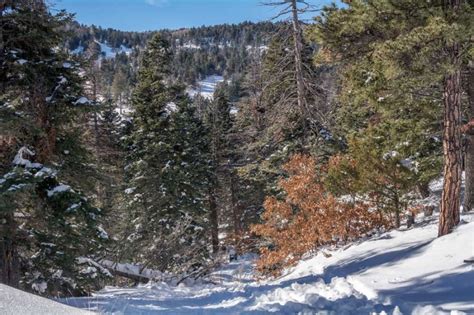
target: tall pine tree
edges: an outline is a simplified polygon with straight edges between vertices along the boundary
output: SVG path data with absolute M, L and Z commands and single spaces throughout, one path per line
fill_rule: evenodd
M 208 256 L 209 238 L 207 227 L 209 220 L 207 196 L 211 174 L 211 162 L 207 132 L 194 110 L 182 87 L 169 84 L 167 79 L 171 57 L 169 43 L 157 34 L 149 43 L 143 59 L 133 100 L 133 129 L 130 139 L 130 164 L 126 167 L 130 177 L 127 192 L 131 196 L 130 207 L 132 214 L 129 239 L 131 246 L 133 259 L 161 270 L 188 271 L 202 264 Z
M 95 255 L 102 253 L 107 235 L 99 224 L 102 213 L 81 190 L 88 187 L 77 174 L 84 173 L 86 158 L 85 150 L 78 136 L 81 113 L 90 102 L 83 96 L 78 66 L 61 48 L 64 34 L 61 30 L 71 21 L 70 16 L 64 12 L 52 15 L 43 1 L 38 0 L 2 2 L 0 20 L 1 24 L 0 79 L 0 137 L 6 149 L 2 161 L 0 185 L 0 280 L 5 283 L 41 293 L 58 295 L 69 294 L 84 294 L 97 287 L 101 275 L 107 275 L 107 271 L 97 265 L 94 261 Z
M 326 8 L 323 16 L 314 28 L 315 39 L 323 46 L 316 61 L 340 64 L 342 71 L 342 100 L 352 117 L 357 118 L 351 123 L 359 128 L 366 128 L 370 125 L 379 128 L 389 128 L 391 136 L 387 138 L 387 151 L 402 148 L 408 154 L 399 159 L 409 159 L 419 165 L 419 183 L 426 187 L 427 181 L 437 175 L 432 173 L 436 152 L 441 152 L 441 132 L 444 151 L 445 180 L 441 208 L 439 236 L 449 233 L 459 220 L 461 174 L 460 117 L 461 94 L 459 75 L 463 62 L 470 59 L 472 31 L 472 4 L 468 1 L 442 1 L 424 2 L 409 0 L 358 1 L 344 1 L 348 6 L 340 9 L 334 7 Z

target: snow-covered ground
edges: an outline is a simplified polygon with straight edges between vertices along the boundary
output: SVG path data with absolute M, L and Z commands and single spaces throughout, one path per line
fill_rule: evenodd
M 126 53 L 124 54 L 129 55 L 133 52 L 132 48 L 127 47 L 124 45 L 119 46 L 121 47 L 115 48 L 111 47 L 107 42 L 101 42 L 97 40 L 93 41 L 99 45 L 101 50 L 101 54 L 106 58 L 115 58 L 117 54 Z M 71 51 L 71 53 L 76 54 L 81 54 L 85 51 L 84 46 L 80 45 L 78 47 Z
M 130 55 L 132 51 L 132 49 L 122 45 L 118 48 L 113 48 L 109 46 L 107 42 L 103 43 L 104 42 L 94 41 L 99 45 L 101 49 L 101 53 L 106 57 L 104 58 L 115 58 L 117 54 L 124 53 L 128 55 Z
M 176 286 L 161 282 L 144 285 L 134 288 L 107 288 L 89 298 L 75 298 L 64 302 L 70 305 L 109 314 L 262 314 L 270 313 L 283 314 L 398 314 L 434 315 L 441 314 L 474 314 L 474 265 L 462 261 L 474 256 L 474 214 L 462 216 L 463 222 L 452 234 L 437 239 L 437 217 L 426 218 L 410 229 L 395 230 L 337 250 L 325 250 L 330 257 L 320 254 L 302 261 L 278 279 L 257 282 L 254 277 L 252 256 L 246 256 L 223 267 L 212 274 L 207 283 L 183 284 Z
M 224 81 L 223 77 L 219 75 L 210 75 L 212 76 L 208 76 L 203 80 L 198 82 L 196 87 L 194 88 L 189 88 L 186 90 L 189 96 L 192 98 L 199 94 L 203 97 L 207 99 L 212 100 L 213 98 L 214 92 L 218 84 Z
M 18 290 L 0 283 L 0 314 L 5 315 L 65 315 L 63 314 L 72 315 L 79 315 L 94 314 L 91 312 L 75 308 L 44 298 Z

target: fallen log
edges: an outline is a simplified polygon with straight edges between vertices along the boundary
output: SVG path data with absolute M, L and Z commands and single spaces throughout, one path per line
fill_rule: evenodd
M 127 278 L 132 280 L 136 282 L 143 283 L 148 283 L 151 279 L 146 276 L 142 275 L 132 274 L 128 273 L 118 270 L 111 268 L 106 267 L 113 275 Z
M 153 279 L 159 279 L 163 277 L 163 275 L 160 271 L 144 268 L 142 266 L 125 263 L 119 263 L 108 260 L 101 260 L 100 263 L 103 267 L 108 269 L 112 274 L 123 277 L 142 283 L 146 283 Z

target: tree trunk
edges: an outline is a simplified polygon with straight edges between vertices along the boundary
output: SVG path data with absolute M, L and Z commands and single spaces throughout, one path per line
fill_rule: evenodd
M 16 243 L 15 239 L 16 231 L 16 225 L 13 213 L 7 213 L 3 218 L 5 222 L 1 225 L 1 229 L 0 252 L 0 282 L 14 287 L 18 287 L 19 283 L 19 261 L 16 249 Z
M 401 224 L 401 216 L 400 204 L 398 195 L 395 195 L 395 226 L 397 229 L 400 228 Z
M 463 211 L 466 212 L 470 211 L 474 209 L 474 132 L 468 132 L 466 135 L 465 158 L 465 191 L 464 196 Z M 467 86 L 466 90 L 468 95 L 469 103 L 469 107 L 467 113 L 469 122 L 470 121 L 474 120 L 474 62 L 471 62 L 468 67 Z
M 425 198 L 429 197 L 430 193 L 429 184 L 427 183 L 421 183 L 417 186 L 418 190 L 419 194 L 420 194 L 421 198 Z
M 292 17 L 294 46 L 295 70 L 297 86 L 297 99 L 299 110 L 303 112 L 305 107 L 305 92 L 303 71 L 302 52 L 302 37 L 300 24 L 298 16 L 297 0 L 291 0 Z
M 230 185 L 231 201 L 232 212 L 233 220 L 234 235 L 235 241 L 235 245 L 238 245 L 239 240 L 240 242 L 241 228 L 240 219 L 241 219 L 235 193 L 236 192 L 236 188 L 234 176 L 235 176 L 233 172 L 229 172 Z
M 438 236 L 442 236 L 452 232 L 453 228 L 459 223 L 460 217 L 460 202 L 462 163 L 461 130 L 461 78 L 459 48 L 459 43 L 454 43 L 448 47 L 450 57 L 454 70 L 445 77 L 443 98 L 444 102 L 444 119 L 443 142 L 444 168 L 444 182 L 440 210 Z M 446 0 L 448 14 L 456 12 L 459 8 L 460 4 L 460 0 Z
M 96 150 L 97 154 L 99 154 L 99 128 L 98 115 L 96 110 L 95 109 L 93 113 L 94 129 L 95 142 Z M 98 102 L 97 101 L 98 89 L 98 79 L 97 77 L 98 75 L 96 71 L 94 71 L 92 80 L 93 88 L 92 95 L 94 103 Z
M 217 205 L 215 197 L 215 190 L 211 188 L 209 192 L 209 202 L 210 216 L 211 232 L 211 236 L 212 250 L 214 254 L 218 252 L 219 247 L 218 230 L 218 220 Z

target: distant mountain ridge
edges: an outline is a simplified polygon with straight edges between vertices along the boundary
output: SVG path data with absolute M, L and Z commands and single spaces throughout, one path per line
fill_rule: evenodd
M 91 51 L 98 53 L 103 58 L 116 60 L 108 62 L 131 65 L 135 69 L 139 63 L 140 53 L 146 46 L 147 41 L 157 32 L 169 41 L 171 48 L 174 53 L 174 60 L 172 70 L 172 77 L 176 80 L 188 84 L 194 84 L 199 80 L 207 76 L 216 74 L 229 77 L 244 71 L 250 54 L 253 48 L 264 51 L 272 37 L 277 32 L 279 25 L 269 22 L 261 22 L 257 23 L 245 22 L 238 24 L 228 24 L 187 28 L 175 30 L 162 30 L 150 32 L 131 32 L 93 26 L 85 26 L 75 22 L 68 29 L 72 35 L 65 44 L 72 53 L 81 55 Z

